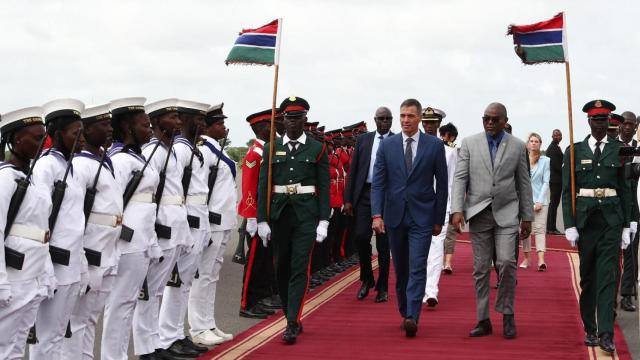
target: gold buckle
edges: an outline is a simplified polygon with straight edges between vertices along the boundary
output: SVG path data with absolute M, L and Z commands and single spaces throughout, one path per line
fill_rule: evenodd
M 115 225 L 116 227 L 122 225 L 123 217 L 120 215 L 116 215 L 116 225 Z
M 605 189 L 594 189 L 594 193 L 596 198 L 603 198 L 605 195 Z
M 291 195 L 297 194 L 297 186 L 291 185 L 286 185 L 286 189 L 288 194 Z

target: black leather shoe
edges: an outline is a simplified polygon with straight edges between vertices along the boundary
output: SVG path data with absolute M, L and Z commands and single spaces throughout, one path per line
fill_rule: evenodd
M 262 307 L 275 310 L 279 310 L 281 308 L 281 304 L 278 298 L 278 301 L 276 301 L 273 296 L 270 296 L 261 300 L 258 302 Z
M 373 284 L 370 282 L 363 282 L 363 283 L 357 294 L 357 298 L 358 300 L 362 300 L 368 296 L 369 290 L 375 286 L 375 284 Z
M 508 339 L 512 339 L 516 337 L 517 335 L 516 327 L 515 322 L 514 316 L 515 315 L 512 314 L 508 315 L 504 315 L 503 318 L 503 334 L 504 338 Z
M 207 352 L 209 350 L 208 347 L 198 345 L 192 342 L 192 340 L 188 337 L 186 337 L 181 340 L 184 346 L 191 348 L 201 353 Z
M 288 344 L 294 344 L 300 332 L 300 327 L 298 323 L 293 321 L 289 321 L 285 330 L 282 337 L 283 341 Z
M 150 354 L 146 354 L 140 355 L 138 359 L 141 360 L 155 360 L 158 358 L 155 355 L 155 353 L 148 353 Z
M 266 307 L 259 303 L 253 307 L 253 312 L 256 313 L 264 313 L 268 315 L 272 315 L 276 313 L 276 311 L 272 309 Z
M 472 329 L 469 334 L 470 337 L 478 337 L 490 335 L 492 334 L 492 327 L 491 323 L 489 319 L 479 321 L 475 328 Z
M 408 337 L 415 337 L 417 332 L 417 325 L 414 319 L 410 318 L 406 318 L 404 321 L 404 330 L 407 338 Z
M 167 350 L 163 349 L 156 349 L 154 353 L 155 359 L 160 360 L 173 360 L 177 359 Z M 189 356 L 190 357 L 196 357 L 197 355 L 195 356 Z M 185 357 L 189 357 L 187 356 L 185 356 Z
M 604 333 L 600 336 L 598 344 L 601 350 L 608 353 L 614 353 L 616 349 L 615 350 L 615 346 L 613 342 L 613 337 L 611 333 Z
M 196 350 L 185 345 L 181 340 L 173 341 L 173 344 L 166 350 L 170 355 L 180 357 L 196 357 L 200 355 L 200 352 Z
M 257 313 L 253 312 L 253 308 L 251 309 L 246 309 L 248 310 L 240 309 L 239 314 L 240 317 L 250 318 L 257 319 L 265 319 L 269 316 L 265 313 Z
M 438 300 L 435 298 L 431 298 L 431 297 L 427 299 L 427 303 L 428 307 L 434 307 L 438 304 Z
M 623 296 L 620 302 L 620 306 L 622 310 L 629 312 L 634 312 L 636 311 L 636 307 L 633 303 L 632 297 L 630 296 Z
M 388 292 L 386 291 L 378 291 L 376 295 L 375 300 L 376 303 L 387 302 L 388 300 Z
M 585 345 L 589 347 L 593 347 L 598 346 L 598 337 L 595 331 L 593 332 L 587 332 L 585 336 L 584 343 Z

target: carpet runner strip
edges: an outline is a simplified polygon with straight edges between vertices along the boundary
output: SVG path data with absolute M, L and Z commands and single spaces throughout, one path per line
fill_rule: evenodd
M 502 338 L 502 315 L 493 311 L 496 291 L 493 287 L 491 296 L 493 335 L 480 338 L 470 338 L 467 333 L 476 324 L 471 246 L 463 240 L 456 245 L 453 275 L 441 275 L 439 303 L 435 308 L 424 307 L 416 338 L 406 338 L 400 328 L 401 320 L 395 299 L 393 271 L 390 277 L 390 301 L 386 303 L 374 303 L 375 292 L 361 302 L 355 298 L 360 285 L 358 268 L 346 273 L 310 293 L 307 299 L 302 320 L 305 329 L 295 345 L 285 345 L 280 339 L 286 323 L 281 313 L 266 320 L 238 335 L 233 341 L 214 348 L 200 359 L 363 359 L 399 357 L 410 359 L 508 359 L 521 358 L 542 359 L 546 358 L 569 359 L 631 359 L 621 331 L 617 326 L 615 339 L 617 354 L 609 355 L 597 348 L 589 348 L 583 345 L 583 333 L 578 304 L 579 286 L 578 255 L 567 251 L 549 251 L 546 257 L 548 271 L 540 273 L 531 268 L 525 270 L 519 269 L 515 317 L 519 336 L 512 341 Z M 495 282 L 495 272 L 492 276 L 492 287 Z

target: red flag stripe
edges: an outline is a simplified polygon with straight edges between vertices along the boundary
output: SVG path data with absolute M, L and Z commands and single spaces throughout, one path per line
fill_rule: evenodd
M 240 35 L 247 33 L 251 33 L 270 34 L 276 35 L 278 32 L 278 20 L 274 20 L 268 24 L 262 26 L 258 28 L 252 29 L 243 29 L 240 33 Z
M 555 30 L 563 28 L 563 14 L 561 13 L 552 18 L 552 19 L 532 24 L 526 25 L 513 25 L 510 29 L 512 33 L 521 33 L 537 31 L 544 30 Z

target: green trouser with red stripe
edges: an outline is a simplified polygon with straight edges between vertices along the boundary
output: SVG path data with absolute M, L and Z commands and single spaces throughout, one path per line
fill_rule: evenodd
M 307 216 L 303 219 L 299 218 L 292 206 L 286 205 L 282 211 L 278 220 L 272 221 L 271 226 L 272 233 L 271 240 L 274 246 L 276 276 L 283 308 L 287 321 L 298 321 L 302 312 L 303 304 L 308 282 L 310 257 L 316 237 L 316 229 L 318 225 L 318 218 L 314 216 Z
M 601 210 L 597 210 L 590 215 L 585 223 L 585 227 L 579 230 L 578 248 L 580 261 L 580 286 L 582 290 L 580 297 L 580 312 L 586 332 L 595 332 L 599 335 L 606 333 L 613 334 L 613 327 L 615 306 L 616 290 L 619 268 L 622 225 L 610 226 L 607 222 Z

